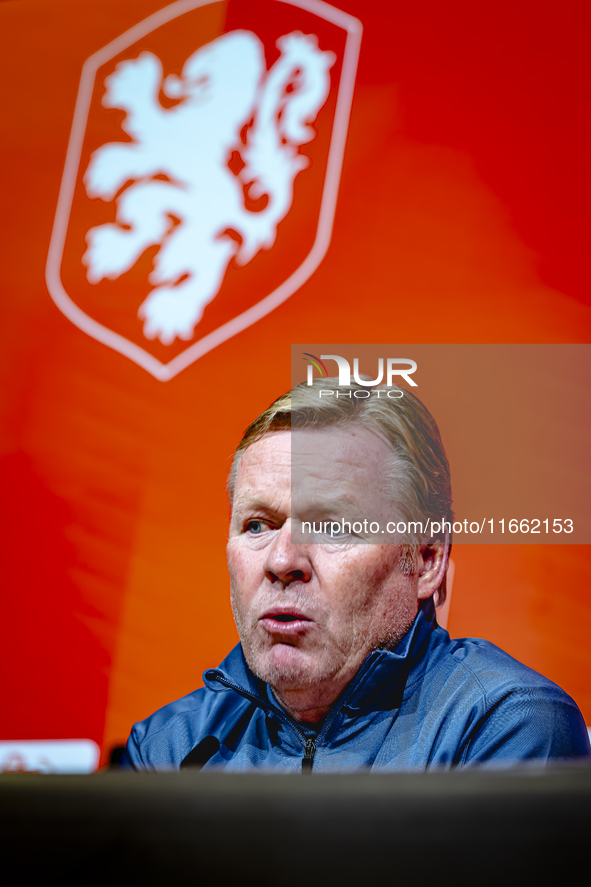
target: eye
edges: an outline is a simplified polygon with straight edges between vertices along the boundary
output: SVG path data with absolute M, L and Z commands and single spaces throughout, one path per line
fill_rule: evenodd
M 266 529 L 266 525 L 260 520 L 256 519 L 252 519 L 247 522 L 245 526 L 245 531 L 253 535 L 258 535 L 262 533 Z

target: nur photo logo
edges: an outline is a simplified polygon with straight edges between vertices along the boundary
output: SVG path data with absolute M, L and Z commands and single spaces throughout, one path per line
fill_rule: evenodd
M 308 363 L 307 372 L 307 385 L 312 387 L 314 379 L 314 369 L 316 369 L 318 378 L 326 378 L 330 375 L 324 361 L 332 360 L 336 362 L 338 373 L 338 387 L 347 387 L 354 383 L 369 389 L 382 384 L 400 391 L 395 380 L 404 380 L 410 387 L 418 387 L 417 383 L 410 377 L 416 372 L 418 367 L 416 361 L 408 358 L 378 358 L 377 374 L 375 378 L 371 379 L 361 375 L 359 367 L 359 358 L 353 358 L 353 369 L 351 373 L 351 365 L 348 359 L 340 355 L 332 354 L 324 354 L 317 356 L 308 352 L 303 352 L 303 359 Z M 361 391 L 354 396 L 363 396 L 365 392 Z

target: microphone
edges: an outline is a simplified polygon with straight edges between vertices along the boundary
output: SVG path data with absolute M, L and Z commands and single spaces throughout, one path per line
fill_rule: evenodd
M 192 749 L 182 761 L 180 765 L 180 769 L 201 769 L 220 748 L 220 742 L 215 736 L 206 736 L 196 747 Z

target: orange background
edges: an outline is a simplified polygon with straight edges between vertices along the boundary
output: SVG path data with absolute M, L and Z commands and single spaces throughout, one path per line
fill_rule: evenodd
M 199 685 L 201 670 L 220 661 L 237 639 L 231 616 L 224 553 L 228 510 L 223 491 L 232 451 L 245 426 L 290 384 L 290 342 L 588 342 L 591 329 L 589 244 L 590 151 L 589 13 L 584 4 L 501 0 L 489 7 L 457 0 L 404 4 L 340 0 L 338 6 L 360 19 L 365 29 L 331 247 L 321 265 L 300 290 L 274 312 L 164 383 L 71 325 L 51 301 L 43 278 L 82 63 L 89 55 L 162 6 L 162 0 L 4 0 L 0 5 L 3 106 L 3 231 L 1 360 L 2 616 L 5 685 L 1 732 L 3 739 L 92 737 L 106 749 L 125 739 L 133 722 Z M 588 546 L 471 546 L 457 547 L 450 633 L 486 637 L 566 687 L 591 722 L 588 574 L 591 552 Z

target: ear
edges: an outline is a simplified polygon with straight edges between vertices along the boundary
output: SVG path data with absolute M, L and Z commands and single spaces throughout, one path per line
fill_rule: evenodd
M 433 540 L 427 544 L 421 545 L 419 549 L 418 568 L 418 590 L 417 595 L 419 600 L 425 600 L 432 596 L 442 584 L 448 567 L 449 557 L 449 545 L 441 541 Z

